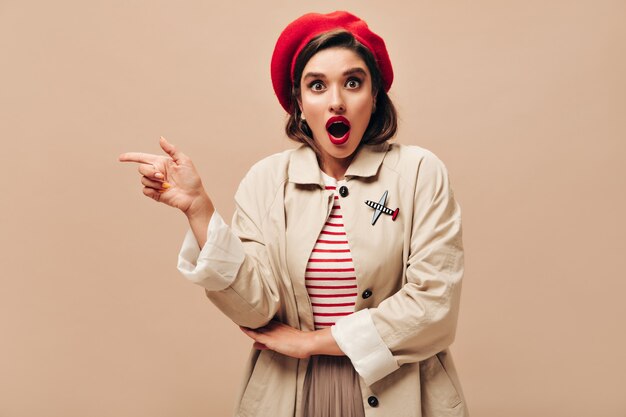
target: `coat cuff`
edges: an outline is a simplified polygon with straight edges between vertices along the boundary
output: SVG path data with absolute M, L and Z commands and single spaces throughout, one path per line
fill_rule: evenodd
M 364 309 L 339 319 L 331 328 L 331 332 L 340 349 L 349 357 L 357 373 L 364 379 L 365 383 L 369 386 L 399 368 L 397 363 L 388 347 L 384 343 L 373 322 L 369 309 Z
M 211 291 L 221 291 L 232 284 L 244 260 L 245 254 L 243 246 L 239 238 L 233 234 L 230 228 L 223 220 L 216 210 L 210 220 L 207 230 L 207 241 L 201 250 L 191 228 L 187 231 L 179 255 L 177 269 L 189 280 Z

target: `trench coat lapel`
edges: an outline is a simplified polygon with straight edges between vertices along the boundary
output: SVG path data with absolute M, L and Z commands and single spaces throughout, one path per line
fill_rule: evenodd
M 306 146 L 302 146 L 291 153 L 288 169 L 288 183 L 286 187 L 285 197 L 286 233 L 287 238 L 286 253 L 287 267 L 291 280 L 296 301 L 301 330 L 314 330 L 312 307 L 305 285 L 305 271 L 312 249 L 325 222 L 330 210 L 329 204 L 332 200 L 332 191 L 324 189 L 324 183 L 314 151 Z
M 357 154 L 348 168 L 345 174 L 347 180 L 356 177 L 368 178 L 377 175 L 379 169 L 383 161 L 389 147 L 389 143 L 385 142 L 379 145 L 364 145 L 358 150 Z

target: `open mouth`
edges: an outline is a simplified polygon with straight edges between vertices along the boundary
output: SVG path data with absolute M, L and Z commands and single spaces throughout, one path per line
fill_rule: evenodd
M 334 116 L 329 119 L 326 124 L 326 129 L 329 135 L 331 142 L 338 145 L 344 143 L 348 140 L 349 136 L 350 128 L 350 122 L 345 117 L 341 116 Z
M 335 122 L 330 125 L 327 130 L 332 136 L 336 138 L 340 138 L 344 136 L 350 129 L 349 126 L 344 123 L 339 121 L 340 122 Z

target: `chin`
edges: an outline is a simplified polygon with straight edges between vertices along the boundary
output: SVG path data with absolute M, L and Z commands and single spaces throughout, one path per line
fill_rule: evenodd
M 361 137 L 357 139 L 358 133 L 356 132 L 352 132 L 356 137 L 350 137 L 345 143 L 339 144 L 333 143 L 325 130 L 323 133 L 325 137 L 321 140 L 314 139 L 317 144 L 319 149 L 325 154 L 335 159 L 345 159 L 353 156 L 361 141 Z
M 351 153 L 350 150 L 346 149 L 346 150 L 340 152 L 334 151 L 336 152 L 329 153 L 329 155 L 336 159 L 345 159 L 350 157 L 354 152 L 354 150 L 353 149 Z

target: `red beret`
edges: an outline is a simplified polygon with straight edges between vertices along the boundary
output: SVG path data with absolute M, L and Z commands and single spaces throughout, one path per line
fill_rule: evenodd
M 393 79 L 393 69 L 383 39 L 369 29 L 365 21 L 345 11 L 336 11 L 328 14 L 310 13 L 306 14 L 293 21 L 283 30 L 276 43 L 271 62 L 271 75 L 274 90 L 282 107 L 289 113 L 293 111 L 291 107 L 290 98 L 294 75 L 295 62 L 302 49 L 315 37 L 323 33 L 337 29 L 344 29 L 351 33 L 357 40 L 371 51 L 375 58 L 382 76 L 384 90 L 389 92 Z

